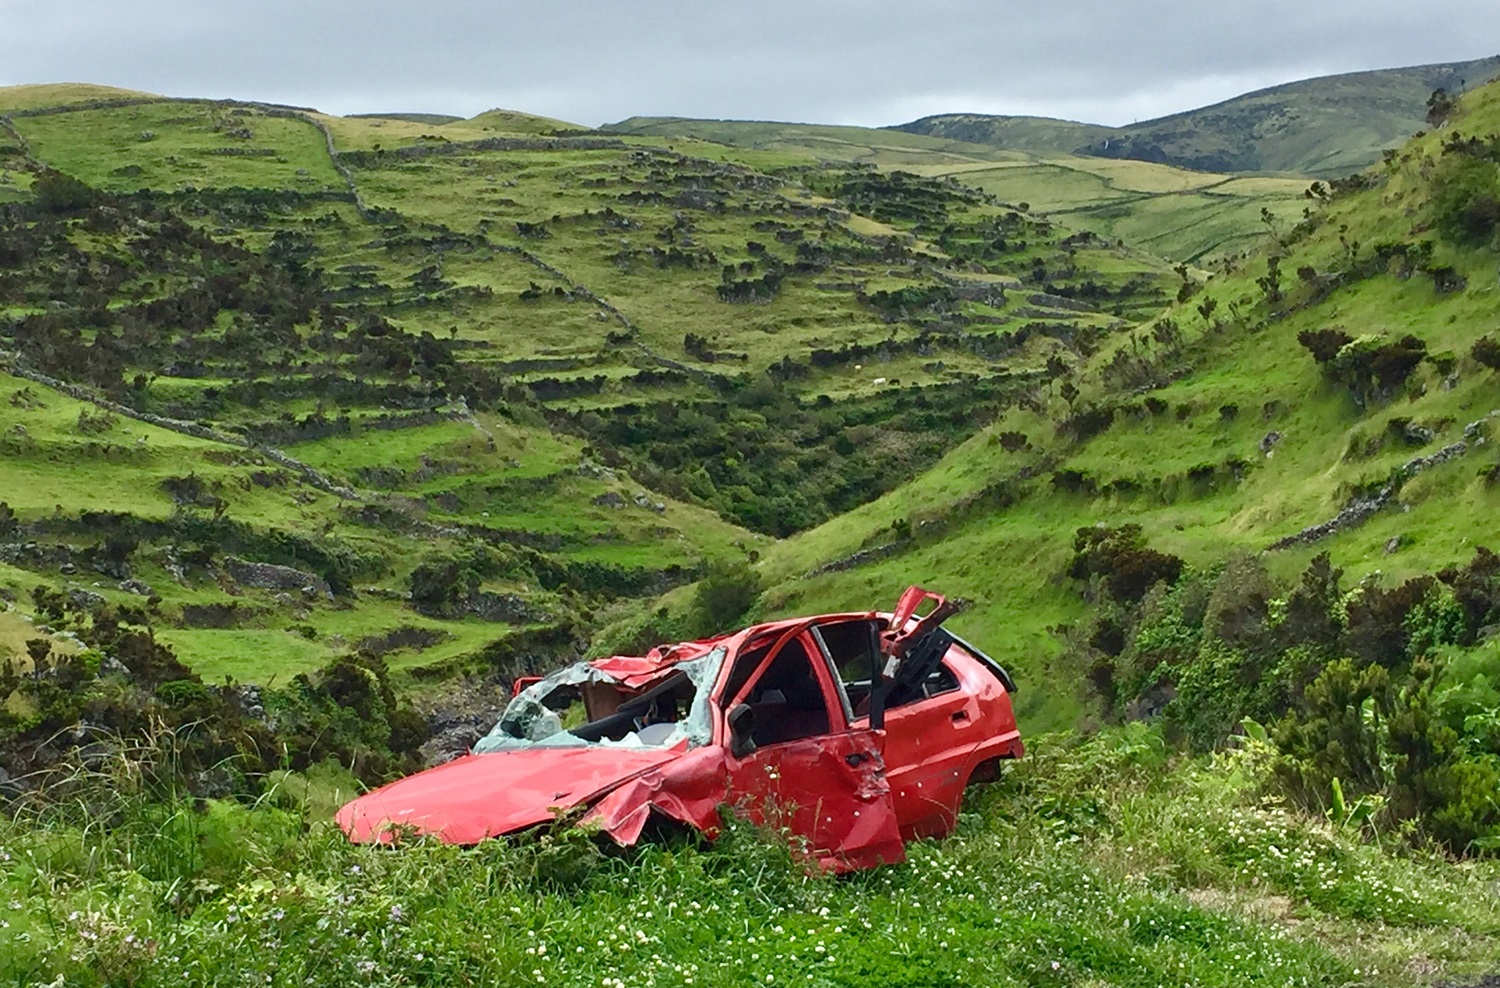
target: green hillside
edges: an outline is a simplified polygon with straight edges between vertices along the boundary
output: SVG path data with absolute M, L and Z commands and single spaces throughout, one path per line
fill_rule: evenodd
M 1118 338 L 1033 393 L 1034 404 L 1008 412 L 911 483 L 822 526 L 777 544 L 764 561 L 773 612 L 849 604 L 913 575 L 976 599 L 976 608 L 956 621 L 1018 665 L 1043 669 L 1060 644 L 1047 629 L 1085 614 L 1085 602 L 1064 574 L 1077 527 L 1096 524 L 1142 524 L 1152 543 L 1204 566 L 1236 550 L 1253 553 L 1326 519 L 1418 457 L 1466 440 L 1465 454 L 1407 480 L 1395 505 L 1336 536 L 1265 556 L 1272 570 L 1290 575 L 1325 548 L 1354 580 L 1378 572 L 1396 581 L 1461 560 L 1488 534 L 1498 502 L 1491 412 L 1500 407 L 1500 378 L 1470 351 L 1500 325 L 1493 246 L 1446 225 L 1453 194 L 1439 177 L 1473 159 L 1462 136 L 1500 133 L 1500 86 L 1472 93 L 1446 133 L 1424 137 L 1332 199 L 1309 221 L 1282 232 L 1281 246 L 1205 283 L 1190 299 L 1140 331 Z M 1425 349 L 1407 378 L 1382 388 L 1320 366 L 1297 337 L 1332 328 L 1359 340 L 1392 342 L 1414 333 Z M 790 579 L 874 544 L 900 549 L 868 565 L 806 579 Z M 995 573 L 1036 573 L 1032 581 L 996 581 Z M 1028 703 L 1061 702 L 1059 694 L 1038 693 Z M 1495 193 L 1478 191 L 1480 217 Z M 1277 258 L 1274 279 L 1269 278 L 1267 256 Z M 1068 401 L 1064 380 L 1079 392 Z M 1393 209 L 1405 219 L 1393 230 Z
M 1500 966 L 1500 557 L 1492 551 L 1500 492 L 1500 82 L 1469 93 L 1438 130 L 1399 148 L 1368 173 L 1322 184 L 1206 237 L 1241 248 L 1201 269 L 1145 251 L 1095 223 L 1209 224 L 1197 195 L 1238 195 L 1246 212 L 1290 188 L 1127 161 L 1018 155 L 906 135 L 762 125 L 601 134 L 505 111 L 463 120 L 332 117 L 304 109 L 58 86 L 0 90 L 0 976 L 21 984 L 900 985 L 1483 985 Z M 808 873 L 783 838 L 734 821 L 712 847 L 680 836 L 621 852 L 560 821 L 513 842 L 354 848 L 328 822 L 348 795 L 464 749 L 523 675 L 581 654 L 640 649 L 769 616 L 887 606 L 913 581 L 968 601 L 950 624 L 1013 670 L 1027 757 L 970 794 L 951 839 L 912 843 L 909 864 L 840 879 Z
M 710 562 L 759 554 L 762 545 L 865 502 L 915 475 L 1013 401 L 1063 347 L 1113 334 L 1161 310 L 1182 281 L 1164 260 L 1061 227 L 964 185 L 855 167 L 822 168 L 783 153 L 730 161 L 720 146 L 693 142 L 674 150 L 633 138 L 537 135 L 554 122 L 497 111 L 441 125 L 398 119 L 335 118 L 291 108 L 51 88 L 48 107 L 29 86 L 0 93 L 6 237 L 1 338 L 9 403 L 0 406 L 12 466 L 0 495 L 16 518 L 13 535 L 46 547 L 9 556 L 0 581 L 22 606 L 41 577 L 120 603 L 151 597 L 163 640 L 210 680 L 281 681 L 362 643 L 403 667 L 460 668 L 541 629 L 567 641 L 616 603 L 693 580 Z M 274 577 L 234 575 L 248 564 L 289 567 Z M 328 586 L 332 596 L 299 598 L 301 585 Z
M 1151 163 L 1070 154 L 1051 149 L 1049 142 L 1006 144 L 1004 150 L 966 141 L 887 130 L 819 125 L 636 117 L 602 128 L 607 132 L 649 137 L 713 141 L 744 152 L 803 156 L 825 162 L 851 162 L 934 177 L 949 177 L 1013 203 L 1024 203 L 1069 228 L 1119 240 L 1173 260 L 1198 263 L 1253 247 L 1266 233 L 1261 210 L 1268 210 L 1277 220 L 1293 223 L 1303 215 L 1306 181 L 1300 179 L 1216 174 Z
M 1342 176 L 1378 161 L 1384 150 L 1398 144 L 1425 125 L 1428 97 L 1439 87 L 1453 93 L 1485 83 L 1500 73 L 1500 56 L 1472 61 L 1351 73 L 1295 82 L 1258 91 L 1207 107 L 1120 128 L 1035 118 L 955 113 L 928 117 L 893 128 L 902 132 L 983 144 L 1003 149 L 1077 154 L 1148 161 L 1208 172 L 1258 172 L 1291 173 L 1326 178 Z
M 1030 724 L 1064 724 L 1156 714 L 1194 748 L 1218 745 L 1246 716 L 1275 723 L 1292 799 L 1325 808 L 1336 780 L 1365 794 L 1384 812 L 1460 846 L 1500 827 L 1500 737 L 1491 728 L 1500 676 L 1500 566 L 1491 550 L 1500 495 L 1495 439 L 1500 425 L 1500 308 L 1495 280 L 1500 208 L 1500 84 L 1471 93 L 1444 131 L 1407 144 L 1382 168 L 1338 187 L 1318 212 L 1240 270 L 1212 278 L 1173 311 L 1072 364 L 914 481 L 825 525 L 777 543 L 760 562 L 764 615 L 840 609 L 892 595 L 913 579 L 974 601 L 952 624 L 1019 672 L 1021 716 Z M 1355 730 L 1371 751 L 1410 745 L 1382 770 L 1353 768 L 1351 740 L 1323 734 L 1361 698 L 1388 726 Z

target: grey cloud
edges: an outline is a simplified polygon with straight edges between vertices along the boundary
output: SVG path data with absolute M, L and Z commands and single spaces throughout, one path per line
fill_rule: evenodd
M 499 105 L 594 124 L 636 114 L 759 118 L 883 124 L 944 111 L 1022 112 L 1116 124 L 1197 106 L 1265 85 L 1325 73 L 1487 56 L 1500 32 L 1500 6 L 1492 0 L 1449 0 L 1439 10 L 1403 0 L 1267 0 L 1251 4 L 1185 4 L 1172 0 L 1129 3 L 1083 0 L 1048 5 L 992 0 L 758 0 L 749 3 L 586 0 L 542 2 L 267 0 L 255 4 L 200 0 L 0 0 L 0 33 L 9 38 L 0 83 L 87 81 L 178 95 L 252 98 L 316 106 L 334 113 L 417 110 L 467 115 Z

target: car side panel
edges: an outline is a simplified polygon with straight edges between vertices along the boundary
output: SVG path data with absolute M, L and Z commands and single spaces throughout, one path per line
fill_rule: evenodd
M 956 647 L 950 651 L 944 662 L 959 684 L 957 689 L 886 711 L 887 771 L 901 832 L 905 839 L 944 835 L 954 827 L 964 790 L 977 765 L 994 758 L 1018 757 L 1022 749 L 1009 697 L 991 671 Z

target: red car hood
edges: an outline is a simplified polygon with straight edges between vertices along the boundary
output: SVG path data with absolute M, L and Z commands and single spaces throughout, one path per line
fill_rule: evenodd
M 439 838 L 446 843 L 469 844 L 553 819 L 555 809 L 575 807 L 651 768 L 682 756 L 681 750 L 582 747 L 570 748 L 538 748 L 466 756 L 389 784 L 349 802 L 337 813 L 337 822 L 353 842 L 390 840 L 392 825 Z

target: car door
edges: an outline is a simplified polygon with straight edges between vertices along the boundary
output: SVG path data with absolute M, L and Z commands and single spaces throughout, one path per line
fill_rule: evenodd
M 884 726 L 887 774 L 902 836 L 907 839 L 945 834 L 953 828 L 966 784 L 970 758 L 983 737 L 978 724 L 981 711 L 972 689 L 965 690 L 946 659 L 956 640 L 940 625 L 956 608 L 941 596 L 914 586 L 904 592 L 889 620 L 874 615 L 821 622 L 814 632 L 825 653 L 854 686 L 856 727 L 868 724 L 873 700 L 869 671 L 884 661 L 879 708 Z M 929 604 L 927 615 L 918 618 L 918 611 Z
M 733 729 L 726 729 L 726 763 L 731 803 L 752 821 L 788 832 L 823 869 L 842 871 L 904 861 L 904 850 L 883 758 L 884 733 L 867 728 L 850 729 L 840 686 L 805 624 L 780 634 L 748 677 L 729 675 L 733 695 L 723 698 L 726 715 L 749 709 L 754 725 L 748 748 L 734 744 Z
M 903 838 L 910 839 L 944 835 L 953 828 L 968 779 L 968 768 L 974 751 L 984 738 L 978 702 L 970 692 L 961 689 L 952 671 L 944 664 L 927 677 L 923 693 L 886 711 L 888 776 Z

